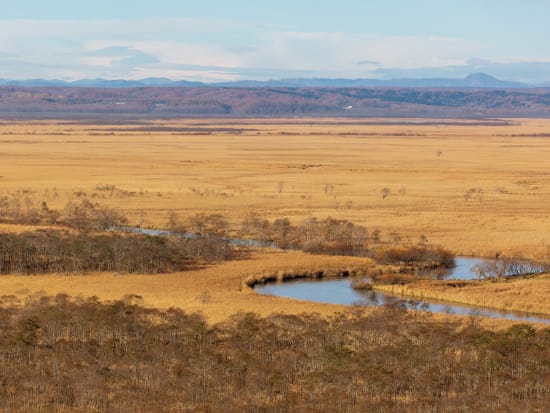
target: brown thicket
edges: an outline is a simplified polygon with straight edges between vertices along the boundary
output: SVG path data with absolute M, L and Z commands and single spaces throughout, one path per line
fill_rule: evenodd
M 73 233 L 64 231 L 45 230 L 16 234 L 0 233 L 0 274 L 17 273 L 81 272 L 98 271 L 110 271 L 136 273 L 158 273 L 187 270 L 193 265 L 230 259 L 234 251 L 227 241 L 211 236 L 188 238 L 164 237 L 130 234 L 105 234 Z
M 40 205 L 36 205 L 29 197 L 21 198 L 21 196 L 2 196 L 0 199 L 0 221 L 11 222 L 18 224 L 28 224 L 32 225 L 41 224 L 64 224 L 74 228 L 82 232 L 88 232 L 94 230 L 105 230 L 114 227 L 122 226 L 127 224 L 127 218 L 121 213 L 115 210 L 90 201 L 85 198 L 77 202 L 71 201 L 66 204 L 62 211 L 50 209 L 46 201 L 42 201 Z
M 322 254 L 352 256 L 368 256 L 384 264 L 395 264 L 428 267 L 452 267 L 454 263 L 454 255 L 449 251 L 429 243 L 424 235 L 420 236 L 419 242 L 415 243 L 402 239 L 401 235 L 395 232 L 390 233 L 384 238 L 378 230 L 370 231 L 366 228 L 346 220 L 327 218 L 322 220 L 312 217 L 297 225 L 293 225 L 288 218 L 277 219 L 272 223 L 253 214 L 249 214 L 242 223 L 240 235 L 246 238 L 250 238 L 268 243 L 273 243 L 277 246 L 284 249 L 297 249 L 316 254 Z
M 34 225 L 42 223 L 45 224 L 54 224 L 58 222 L 60 215 L 59 211 L 50 210 L 46 201 L 42 201 L 40 205 L 36 205 L 30 197 L 23 195 L 25 195 L 23 190 L 23 194 L 19 196 L 7 196 L 5 195 L 0 197 L 0 220 L 3 221 L 12 222 L 20 224 L 29 224 Z
M 437 322 L 427 314 L 422 316 L 397 308 L 385 308 L 367 316 L 359 308 L 327 320 L 315 315 L 275 315 L 265 318 L 252 314 L 239 314 L 223 324 L 209 326 L 201 316 L 186 314 L 179 310 L 158 311 L 139 306 L 139 297 L 130 296 L 121 301 L 105 304 L 93 299 L 74 301 L 63 295 L 52 299 L 44 298 L 21 307 L 13 306 L 6 297 L 0 311 L 0 411 L 115 412 L 155 411 L 194 412 L 363 412 L 368 411 L 417 412 L 495 411 L 506 412 L 549 411 L 550 404 L 550 330 L 537 330 L 521 323 L 499 333 L 482 329 L 474 322 L 462 329 L 452 322 Z
M 413 264 L 419 262 L 424 263 L 424 266 L 429 268 L 444 267 L 448 268 L 454 266 L 454 256 L 451 252 L 440 247 L 427 245 L 401 245 L 397 246 L 390 246 L 386 248 L 382 248 L 374 252 L 373 257 L 379 262 L 388 264 L 401 262 L 407 264 Z
M 106 230 L 110 228 L 122 226 L 127 224 L 127 218 L 121 213 L 108 207 L 103 207 L 96 203 L 93 203 L 84 198 L 80 203 L 70 202 L 66 205 L 61 216 L 62 222 L 83 232 L 95 230 Z

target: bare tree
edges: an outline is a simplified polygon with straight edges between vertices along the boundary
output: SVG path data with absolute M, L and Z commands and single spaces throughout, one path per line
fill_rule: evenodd
M 483 189 L 478 187 L 473 187 L 475 188 L 471 188 L 465 192 L 464 197 L 464 199 L 466 202 L 471 199 L 476 199 L 480 202 L 484 201 L 483 200 Z
M 283 181 L 279 181 L 277 184 L 278 193 L 279 195 L 282 194 L 285 184 L 285 182 Z
M 187 232 L 184 223 L 183 223 L 175 212 L 171 211 L 168 216 L 167 225 L 168 230 L 173 233 L 178 234 L 182 234 L 186 232 Z

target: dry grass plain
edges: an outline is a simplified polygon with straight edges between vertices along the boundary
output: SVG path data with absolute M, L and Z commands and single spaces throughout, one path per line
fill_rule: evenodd
M 248 212 L 254 211 L 266 218 L 288 217 L 295 221 L 312 216 L 342 218 L 385 232 L 396 231 L 414 241 L 423 234 L 431 241 L 462 255 L 494 256 L 497 252 L 538 258 L 548 252 L 550 228 L 550 119 L 521 119 L 483 124 L 476 122 L 397 120 L 309 119 L 188 119 L 183 120 L 136 122 L 124 124 L 94 124 L 69 121 L 0 121 L 0 194 L 30 199 L 37 205 L 45 200 L 51 208 L 62 208 L 68 201 L 84 197 L 121 210 L 131 219 L 131 224 L 156 228 L 165 226 L 169 214 L 173 212 L 184 219 L 199 212 L 221 213 L 228 217 L 235 229 Z M 198 272 L 155 277 L 103 275 L 68 278 L 32 277 L 39 291 L 97 295 L 104 298 L 119 298 L 126 293 L 138 294 L 162 306 L 176 305 L 196 309 L 191 302 L 203 291 L 200 282 L 181 289 L 184 298 L 177 298 L 172 291 L 162 299 L 156 289 L 173 289 L 171 281 L 203 277 Z M 304 311 L 325 306 L 292 303 L 288 300 L 251 296 L 247 293 L 234 294 L 221 276 L 208 281 L 210 287 L 220 285 L 212 294 L 212 303 L 220 303 L 211 316 L 214 320 L 231 310 L 252 309 L 261 313 L 274 310 Z M 25 286 L 32 278 L 8 277 L 2 281 L 2 293 L 21 291 L 34 289 Z M 318 262 L 319 258 L 300 254 L 296 266 Z M 244 266 L 245 262 L 231 262 L 208 270 L 224 273 L 226 266 Z M 268 259 L 282 260 L 276 265 L 287 267 L 288 255 L 275 255 Z M 139 288 L 146 279 L 154 280 L 154 284 Z M 111 285 L 111 279 L 124 281 Z M 4 230 L 18 229 L 3 225 Z
M 131 301 L 150 307 L 165 309 L 172 307 L 181 308 L 190 313 L 200 313 L 211 323 L 223 322 L 230 316 L 240 312 L 253 312 L 263 316 L 274 314 L 293 314 L 316 313 L 327 318 L 338 313 L 344 313 L 350 309 L 346 306 L 294 300 L 273 296 L 259 295 L 245 285 L 246 279 L 279 274 L 280 272 L 299 273 L 309 271 L 339 271 L 343 269 L 357 268 L 372 264 L 369 259 L 351 257 L 315 256 L 301 252 L 281 251 L 255 252 L 248 260 L 227 262 L 200 270 L 178 273 L 155 275 L 142 275 L 106 273 L 36 275 L 8 275 L 1 278 L 1 294 L 6 303 L 23 303 L 62 293 L 69 293 L 73 298 L 94 296 L 103 301 L 114 301 L 129 295 L 138 296 Z M 435 321 L 444 322 L 448 320 L 460 321 L 464 325 L 474 322 L 482 327 L 497 330 L 506 329 L 516 323 L 511 320 L 485 318 L 439 314 L 432 314 L 420 313 L 417 317 L 430 317 Z M 363 309 L 367 314 L 378 311 L 375 306 Z M 538 327 L 547 327 L 544 323 Z
M 105 273 L 91 273 L 83 275 L 8 275 L 1 278 L 1 295 L 17 297 L 21 300 L 34 299 L 44 296 L 51 296 L 64 292 L 76 296 L 88 297 L 96 296 L 103 301 L 117 300 L 129 294 L 140 296 L 146 306 L 164 309 L 172 307 L 182 308 L 190 312 L 200 312 L 211 322 L 224 321 L 228 316 L 240 311 L 245 312 L 251 311 L 266 316 L 274 312 L 293 314 L 317 312 L 325 315 L 344 310 L 344 306 L 321 305 L 316 303 L 304 302 L 275 297 L 259 296 L 244 284 L 247 278 L 275 274 L 280 271 L 334 270 L 369 264 L 369 259 L 320 256 L 314 256 L 298 252 L 267 251 L 254 254 L 248 259 L 240 261 L 231 261 L 199 270 L 168 274 L 144 275 Z

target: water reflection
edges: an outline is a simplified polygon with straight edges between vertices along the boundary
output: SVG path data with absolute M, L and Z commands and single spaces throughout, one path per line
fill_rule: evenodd
M 472 280 L 500 275 L 513 277 L 517 275 L 539 273 L 544 269 L 533 263 L 523 260 L 500 260 L 470 257 L 456 257 L 455 260 L 456 267 L 449 269 L 439 269 L 433 270 L 420 275 L 428 275 L 438 279 L 454 280 Z
M 349 305 L 382 306 L 381 305 L 399 306 L 404 308 L 439 313 L 479 316 L 514 320 L 518 321 L 550 323 L 550 317 L 532 315 L 527 313 L 503 311 L 467 305 L 434 301 L 412 300 L 372 290 L 357 290 L 352 288 L 350 279 L 338 279 L 317 281 L 309 280 L 301 280 L 255 286 L 255 291 L 261 294 L 279 296 L 288 298 L 334 304 Z

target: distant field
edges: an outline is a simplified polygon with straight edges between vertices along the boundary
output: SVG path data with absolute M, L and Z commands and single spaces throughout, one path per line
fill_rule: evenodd
M 550 120 L 535 119 L 443 120 L 409 119 L 191 119 L 186 120 L 95 123 L 70 120 L 48 121 L 0 121 L 0 202 L 24 210 L 43 207 L 44 201 L 50 210 L 62 210 L 69 201 L 86 199 L 122 211 L 130 220 L 129 224 L 153 228 L 166 228 L 171 215 L 183 221 L 198 213 L 219 213 L 228 218 L 233 232 L 240 230 L 242 220 L 251 212 L 270 220 L 287 217 L 296 225 L 309 217 L 346 219 L 388 236 L 416 241 L 423 237 L 458 254 L 494 257 L 498 253 L 536 258 L 549 256 L 550 155 Z M 301 313 L 314 311 L 328 316 L 342 307 L 259 296 L 243 285 L 247 277 L 283 271 L 340 269 L 361 264 L 360 259 L 345 257 L 320 257 L 297 252 L 256 255 L 195 271 L 151 276 L 104 274 L 73 275 L 3 276 L 2 295 L 25 298 L 64 293 L 113 300 L 132 293 L 141 296 L 145 305 L 163 308 L 174 306 L 190 311 L 202 311 L 210 321 L 220 321 L 237 311 Z M 512 284 L 466 288 L 454 292 L 439 285 L 408 285 L 407 293 L 510 309 L 546 312 L 547 276 Z M 33 229 L 33 225 L 0 224 L 1 231 L 18 232 Z M 502 327 L 510 322 L 486 320 Z
M 0 195 L 17 196 L 23 205 L 31 201 L 36 205 L 44 201 L 52 208 L 61 208 L 70 200 L 85 198 L 123 210 L 135 225 L 163 228 L 171 211 L 183 219 L 199 212 L 218 212 L 227 216 L 236 230 L 246 213 L 253 211 L 268 219 L 287 217 L 297 222 L 309 216 L 345 218 L 374 230 L 395 231 L 414 240 L 423 235 L 459 254 L 492 256 L 498 252 L 535 256 L 546 253 L 550 228 L 550 173 L 548 169 L 550 120 L 433 121 L 416 119 L 368 120 L 324 119 L 289 119 L 205 120 L 142 121 L 107 125 L 66 121 L 0 122 Z

